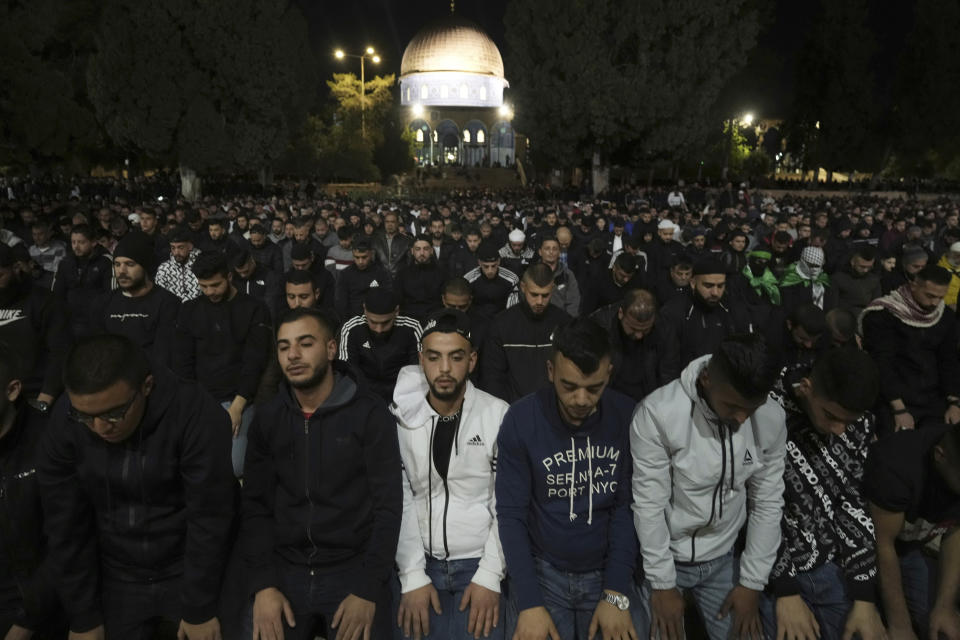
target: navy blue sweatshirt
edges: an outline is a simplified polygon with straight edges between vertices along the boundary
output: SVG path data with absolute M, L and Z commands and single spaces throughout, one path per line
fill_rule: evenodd
M 629 427 L 635 403 L 625 395 L 609 389 L 603 392 L 597 411 L 578 428 L 566 424 L 560 416 L 554 387 L 547 387 L 516 402 L 506 413 L 499 433 L 496 490 L 498 526 L 508 571 L 516 590 L 520 610 L 544 605 L 533 558 L 542 559 L 560 570 L 579 573 L 598 570 L 604 571 L 603 588 L 629 594 L 638 547 L 631 512 L 631 483 L 632 465 L 629 442 Z

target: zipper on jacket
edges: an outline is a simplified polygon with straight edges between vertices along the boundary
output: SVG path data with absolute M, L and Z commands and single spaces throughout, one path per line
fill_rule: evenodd
M 443 540 L 445 555 L 445 559 L 449 559 L 450 555 L 448 544 L 447 531 L 447 513 L 449 502 L 449 491 L 446 477 L 443 481 L 445 495 L 443 515 Z
M 317 547 L 312 537 L 311 529 L 312 525 L 314 505 L 310 494 L 309 481 L 309 462 L 310 458 L 309 435 L 309 418 L 304 417 L 304 427 L 305 445 L 304 450 L 305 454 L 304 471 L 304 481 L 305 493 L 309 506 L 309 515 L 306 527 L 307 538 L 311 545 L 312 549 L 307 559 L 308 567 L 317 551 Z

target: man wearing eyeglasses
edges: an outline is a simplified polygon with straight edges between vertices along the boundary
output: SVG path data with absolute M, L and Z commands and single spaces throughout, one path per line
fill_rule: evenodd
M 101 640 L 105 638 L 174 638 L 178 633 L 190 640 L 221 640 L 217 611 L 220 583 L 230 544 L 236 486 L 232 472 L 229 416 L 195 383 L 179 379 L 163 368 L 153 369 L 141 349 L 126 337 L 105 335 L 81 340 L 68 354 L 63 375 L 68 398 L 61 399 L 52 412 L 49 431 L 42 443 L 38 472 L 51 556 L 59 570 L 58 587 L 70 624 L 72 640 Z

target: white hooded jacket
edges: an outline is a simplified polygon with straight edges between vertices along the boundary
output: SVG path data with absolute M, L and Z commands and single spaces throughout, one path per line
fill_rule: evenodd
M 736 431 L 724 426 L 697 391 L 697 378 L 711 357 L 707 355 L 690 362 L 679 378 L 648 395 L 635 411 L 631 427 L 631 450 L 634 462 L 633 489 L 634 520 L 640 544 L 646 576 L 654 589 L 668 589 L 676 587 L 675 562 L 701 562 L 721 557 L 732 549 L 741 528 L 748 521 L 746 544 L 740 563 L 740 584 L 754 590 L 764 589 L 781 541 L 780 525 L 783 502 L 786 429 L 784 410 L 770 398 Z
M 390 409 L 397 418 L 400 450 L 404 470 L 402 523 L 396 557 L 402 594 L 424 586 L 431 582 L 425 571 L 426 554 L 438 559 L 449 560 L 480 558 L 479 567 L 471 581 L 498 593 L 505 574 L 505 562 L 499 539 L 495 505 L 496 444 L 502 418 L 509 407 L 504 401 L 476 388 L 468 379 L 460 421 L 450 458 L 446 482 L 433 465 L 433 433 L 438 415 L 426 400 L 429 386 L 419 365 L 408 365 L 400 371 Z

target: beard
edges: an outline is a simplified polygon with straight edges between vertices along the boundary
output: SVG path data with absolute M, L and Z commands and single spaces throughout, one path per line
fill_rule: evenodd
M 322 365 L 315 368 L 312 375 L 308 378 L 304 380 L 300 380 L 296 381 L 292 380 L 284 374 L 287 381 L 292 388 L 300 390 L 310 389 L 320 384 L 326 377 L 330 369 L 329 360 Z
M 457 398 L 462 394 L 466 384 L 467 378 L 457 381 L 451 390 L 447 391 L 442 391 L 436 387 L 433 381 L 427 381 L 432 395 L 438 400 L 446 402 Z

